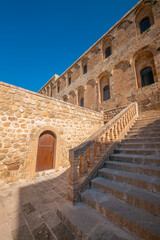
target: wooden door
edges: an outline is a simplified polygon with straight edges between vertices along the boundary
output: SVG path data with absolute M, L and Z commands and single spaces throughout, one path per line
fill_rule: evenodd
M 40 135 L 38 145 L 37 162 L 36 167 L 36 171 L 41 171 L 51 169 L 54 167 L 54 163 L 55 147 L 55 139 L 54 135 L 50 132 L 45 132 Z

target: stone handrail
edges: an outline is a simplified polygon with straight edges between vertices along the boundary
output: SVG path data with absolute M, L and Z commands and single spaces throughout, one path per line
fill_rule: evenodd
M 92 178 L 97 174 L 97 170 L 103 166 L 104 162 L 109 156 L 113 151 L 117 145 L 119 143 L 138 117 L 138 107 L 136 102 L 129 105 L 118 114 L 110 121 L 107 123 L 100 129 L 91 136 L 84 142 L 77 147 L 70 149 L 69 154 L 70 167 L 69 174 L 68 198 L 73 204 L 80 200 L 80 193 L 84 191 L 89 185 Z

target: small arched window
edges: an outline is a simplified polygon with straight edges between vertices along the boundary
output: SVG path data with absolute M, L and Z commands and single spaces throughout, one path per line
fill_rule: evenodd
M 80 106 L 83 107 L 84 107 L 84 100 L 83 96 L 80 100 Z
M 58 93 L 60 92 L 60 87 L 59 85 L 57 89 Z
M 83 68 L 83 74 L 86 74 L 87 72 L 87 65 L 84 65 Z
M 105 58 L 108 58 L 111 54 L 111 47 L 107 47 L 109 48 L 106 48 L 105 53 Z
M 149 17 L 147 17 L 143 19 L 139 24 L 140 28 L 140 32 L 141 34 L 146 31 L 146 30 L 150 28 L 150 26 L 151 26 Z
M 69 77 L 68 81 L 68 85 L 72 84 L 71 83 L 71 77 Z
M 103 89 L 103 101 L 110 99 L 110 91 L 109 86 L 105 86 Z
M 152 68 L 148 67 L 144 69 L 140 72 L 141 77 L 141 81 L 142 87 L 149 85 L 154 83 L 153 72 L 152 73 Z

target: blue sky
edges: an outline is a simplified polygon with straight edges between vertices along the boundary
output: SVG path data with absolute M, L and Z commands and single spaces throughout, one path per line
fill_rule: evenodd
M 83 0 L 79 1 L 73 0 L 61 0 L 57 1 L 53 0 L 0 0 L 0 81 L 8 83 L 37 92 L 55 73 L 60 75 L 108 30 L 126 13 L 139 1 L 137 0 L 116 0 L 112 1 L 102 0 Z

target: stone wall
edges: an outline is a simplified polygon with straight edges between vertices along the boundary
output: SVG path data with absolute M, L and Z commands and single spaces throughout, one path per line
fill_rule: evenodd
M 54 88 L 54 96 L 59 99 L 63 99 L 65 95 L 65 101 L 73 101 L 70 97 L 70 93 L 75 94 L 74 104 L 80 105 L 79 98 L 80 93 L 79 89 L 83 87 L 84 91 L 84 106 L 88 108 L 100 111 L 102 110 L 106 110 L 131 103 L 133 99 L 137 100 L 140 106 L 143 98 L 146 105 L 147 99 L 151 97 L 154 87 L 154 92 L 158 99 L 159 89 L 159 84 L 156 83 L 160 81 L 160 4 L 160 0 L 151 0 L 147 1 L 143 0 L 138 3 L 118 22 L 105 34 L 73 64 L 60 76 L 53 82 Z M 142 88 L 140 72 L 147 67 L 152 68 L 154 83 Z M 149 17 L 151 25 L 151 27 L 141 34 L 139 24 L 145 17 Z M 103 87 L 109 85 L 110 99 L 103 100 Z M 53 81 L 51 79 L 39 92 L 44 94 L 46 93 L 45 89 Z M 105 51 L 109 46 L 111 49 L 111 55 L 105 59 Z M 87 63 L 87 73 L 83 75 L 83 65 Z M 72 78 L 72 83 L 68 86 L 68 76 Z M 57 82 L 60 87 L 60 92 L 55 91 L 57 88 Z M 150 101 L 151 104 L 155 105 L 154 101 Z
M 35 176 L 36 160 L 37 156 L 38 140 L 41 133 L 47 130 L 53 132 L 56 137 L 56 150 L 55 169 L 57 170 L 61 167 L 69 167 L 68 155 L 69 149 L 77 146 L 97 130 L 103 125 L 103 114 L 83 108 L 52 98 L 26 90 L 7 84 L 0 82 L 0 184 L 2 184 L 17 181 L 21 179 L 33 178 Z
M 128 106 L 126 105 L 124 106 L 123 106 L 115 108 L 105 111 L 104 112 L 104 123 L 107 123 L 108 122 L 119 113 L 126 107 Z

